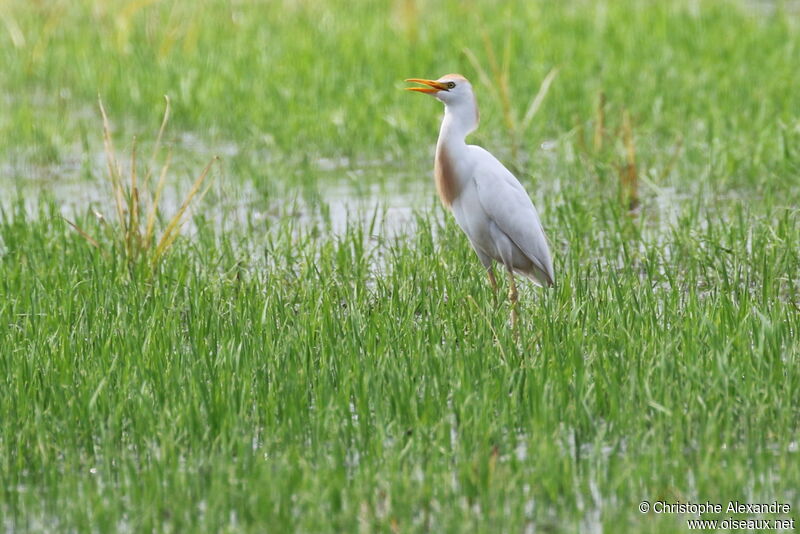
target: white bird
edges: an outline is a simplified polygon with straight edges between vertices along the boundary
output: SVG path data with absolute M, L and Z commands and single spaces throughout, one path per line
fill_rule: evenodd
M 477 103 L 470 82 L 460 74 L 449 74 L 435 80 L 413 78 L 405 81 L 422 84 L 427 87 L 410 87 L 405 89 L 432 95 L 446 105 L 436 149 L 434 173 L 437 190 L 443 204 L 450 208 L 459 226 L 463 230 L 486 270 L 493 289 L 498 289 L 493 270 L 493 260 L 505 266 L 510 281 L 509 298 L 512 303 L 512 322 L 516 322 L 517 289 L 513 273 L 520 273 L 540 286 L 552 286 L 554 282 L 552 260 L 546 237 L 537 211 L 525 189 L 513 174 L 490 153 L 481 147 L 467 144 L 465 138 L 477 128 L 479 120 Z

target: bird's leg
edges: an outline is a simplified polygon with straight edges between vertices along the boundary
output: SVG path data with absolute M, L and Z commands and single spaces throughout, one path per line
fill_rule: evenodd
M 491 265 L 487 268 L 488 277 L 492 287 L 493 291 L 496 293 L 498 289 L 498 287 L 493 268 Z
M 518 295 L 515 279 L 514 275 L 511 269 L 507 269 L 510 284 L 508 296 L 511 303 L 511 308 L 512 328 L 516 329 L 517 323 L 517 317 Z

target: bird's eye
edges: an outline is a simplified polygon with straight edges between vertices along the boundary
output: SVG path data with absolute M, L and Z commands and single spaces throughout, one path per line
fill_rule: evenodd
M 448 82 L 446 85 L 448 89 L 452 89 L 455 88 L 456 84 L 455 83 L 451 81 L 452 82 Z

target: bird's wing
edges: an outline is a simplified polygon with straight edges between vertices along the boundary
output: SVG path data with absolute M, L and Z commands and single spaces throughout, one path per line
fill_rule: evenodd
M 509 170 L 486 150 L 476 146 L 470 146 L 476 161 L 473 178 L 477 189 L 479 201 L 486 214 L 549 279 L 548 282 L 553 283 L 553 271 L 551 255 L 538 213 L 525 189 Z

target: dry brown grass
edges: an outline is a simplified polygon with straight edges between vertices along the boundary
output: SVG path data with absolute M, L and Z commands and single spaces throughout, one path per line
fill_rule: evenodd
M 186 220 L 185 216 L 192 204 L 200 201 L 210 186 L 207 181 L 211 168 L 218 159 L 215 155 L 200 173 L 176 212 L 170 216 L 163 214 L 162 195 L 169 173 L 172 152 L 167 153 L 161 164 L 157 164 L 161 152 L 163 135 L 169 120 L 170 110 L 170 99 L 165 96 L 165 110 L 149 161 L 142 167 L 137 150 L 136 137 L 132 142 L 128 174 L 125 178 L 115 150 L 108 117 L 102 100 L 98 99 L 103 125 L 104 148 L 107 164 L 107 175 L 110 183 L 116 221 L 110 221 L 99 212 L 94 211 L 102 226 L 106 228 L 106 239 L 91 236 L 88 232 L 71 221 L 67 221 L 89 244 L 108 255 L 115 250 L 121 250 L 129 264 L 136 264 L 145 261 L 154 269 L 177 239 Z M 161 235 L 157 236 L 158 220 L 166 220 Z M 158 169 L 158 179 L 153 187 L 154 169 Z

